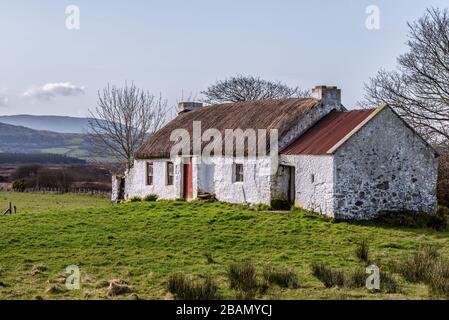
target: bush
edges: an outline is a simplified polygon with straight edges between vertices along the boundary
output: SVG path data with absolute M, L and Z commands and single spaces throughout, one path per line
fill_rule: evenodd
M 177 273 L 169 276 L 168 285 L 168 291 L 174 295 L 175 299 L 182 300 L 215 300 L 219 299 L 218 287 L 211 277 L 207 277 L 201 282 L 195 281 L 185 275 L 181 273 Z
M 141 202 L 142 200 L 142 198 L 138 196 L 133 196 L 135 197 L 131 197 L 129 200 L 129 202 L 133 203 L 136 202 Z
M 433 265 L 435 260 L 439 258 L 439 254 L 437 250 L 430 245 L 422 245 L 419 250 L 400 264 L 396 266 L 397 271 L 401 273 L 407 281 L 414 283 L 427 282 L 432 271 Z
M 449 207 L 449 150 L 446 149 L 442 154 L 439 159 L 439 163 L 438 182 L 437 189 L 438 203 L 447 207 Z
M 12 187 L 14 191 L 20 192 L 24 192 L 26 188 L 26 184 L 25 180 L 21 179 L 22 180 L 17 180 L 13 182 Z
M 428 276 L 428 283 L 430 287 L 432 293 L 438 295 L 442 295 L 448 297 L 449 295 L 449 264 L 447 261 L 439 260 L 433 265 L 432 272 Z
M 373 220 L 374 222 L 384 224 L 395 226 L 403 227 L 418 228 L 430 228 L 434 229 L 438 231 L 443 231 L 447 229 L 448 222 L 449 216 L 447 211 L 443 207 L 439 207 L 436 215 L 431 215 L 424 213 L 404 211 L 405 212 L 391 212 L 385 213 L 378 217 Z
M 251 262 L 247 261 L 242 263 L 233 263 L 230 265 L 227 273 L 230 284 L 231 289 L 242 291 L 248 293 L 255 293 L 258 288 L 257 275 L 255 267 Z
M 385 293 L 396 293 L 399 291 L 399 287 L 398 283 L 395 278 L 391 275 L 385 272 L 381 272 L 380 277 L 380 290 Z
M 369 248 L 367 243 L 365 239 L 364 241 L 363 241 L 357 245 L 355 252 L 357 258 L 362 262 L 366 264 L 369 264 Z
M 263 274 L 265 281 L 269 284 L 276 284 L 281 287 L 294 289 L 299 288 L 300 284 L 296 273 L 291 269 L 280 269 L 273 267 L 268 267 L 264 270 Z
M 143 201 L 148 202 L 153 202 L 157 201 L 159 197 L 157 197 L 159 196 L 155 194 L 151 194 L 146 196 L 145 196 L 143 200 Z
M 366 281 L 368 277 L 368 276 L 364 269 L 359 268 L 351 272 L 346 276 L 345 277 L 344 286 L 350 288 L 361 288 L 366 287 Z
M 318 279 L 324 284 L 326 288 L 329 288 L 337 286 L 342 287 L 344 286 L 345 279 L 344 278 L 344 274 L 341 270 L 333 269 L 321 263 L 313 263 L 311 267 L 313 275 Z
M 437 231 L 443 231 L 447 230 L 448 226 L 449 214 L 449 210 L 447 207 L 443 206 L 438 206 L 436 215 L 431 217 L 428 224 L 429 227 L 436 230 Z

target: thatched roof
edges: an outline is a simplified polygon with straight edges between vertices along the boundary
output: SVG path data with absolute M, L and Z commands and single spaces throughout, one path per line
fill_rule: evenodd
M 299 99 L 265 100 L 207 106 L 202 108 L 178 115 L 176 118 L 154 134 L 141 146 L 135 155 L 137 159 L 165 158 L 169 158 L 171 149 L 176 142 L 171 142 L 170 137 L 172 132 L 177 129 L 186 129 L 192 138 L 193 125 L 193 121 L 201 121 L 202 132 L 208 129 L 213 128 L 218 130 L 224 135 L 225 129 L 253 129 L 257 131 L 259 129 L 277 129 L 280 138 L 294 125 L 298 123 L 311 109 L 320 104 L 320 101 L 312 98 Z

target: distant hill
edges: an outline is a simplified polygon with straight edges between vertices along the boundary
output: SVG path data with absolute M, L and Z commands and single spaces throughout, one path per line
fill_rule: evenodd
M 8 124 L 0 123 L 0 153 L 23 153 L 27 154 L 38 153 L 43 153 L 58 154 L 87 160 L 92 152 L 87 136 L 83 134 L 69 133 L 62 133 L 32 129 L 21 126 L 16 126 Z
M 45 116 L 23 115 L 14 115 L 10 116 L 0 116 L 0 122 L 3 123 L 12 125 L 25 127 L 37 130 L 44 130 L 56 132 L 61 133 L 86 133 L 88 129 L 88 124 L 89 118 L 82 118 L 63 116 Z
M 70 157 L 64 155 L 39 153 L 35 154 L 9 153 L 0 153 L 0 165 L 4 165 L 27 164 L 86 164 L 86 160 Z

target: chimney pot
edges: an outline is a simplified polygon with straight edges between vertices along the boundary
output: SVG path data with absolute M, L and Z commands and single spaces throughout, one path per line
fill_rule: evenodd
M 193 102 L 179 102 L 178 106 L 179 110 L 179 113 L 183 113 L 198 109 L 203 107 L 203 103 Z
M 340 106 L 341 104 L 341 90 L 336 86 L 328 86 L 320 85 L 322 86 L 317 86 L 313 89 L 312 90 L 312 97 L 316 99 L 321 100 L 323 104 L 328 105 L 336 105 Z

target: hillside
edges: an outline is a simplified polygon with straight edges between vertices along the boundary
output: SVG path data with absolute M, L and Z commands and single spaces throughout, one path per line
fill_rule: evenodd
M 88 129 L 88 118 L 83 118 L 63 116 L 46 116 L 24 115 L 14 115 L 10 116 L 0 116 L 0 122 L 3 123 L 12 125 L 25 127 L 37 130 L 45 130 L 62 133 L 86 133 Z
M 90 150 L 90 146 L 86 135 L 80 134 L 61 133 L 48 131 L 30 129 L 22 126 L 17 126 L 1 123 L 0 124 L 0 153 L 49 153 L 58 154 L 80 158 L 88 158 Z
M 237 294 L 229 285 L 227 271 L 230 263 L 251 260 L 257 266 L 259 281 L 263 281 L 262 272 L 266 266 L 289 268 L 298 274 L 300 288 L 282 288 L 273 284 L 257 295 L 256 299 L 418 299 L 435 298 L 426 285 L 409 283 L 392 268 L 392 264 L 412 255 L 422 244 L 433 244 L 445 258 L 449 256 L 449 233 L 422 229 L 411 229 L 370 224 L 336 223 L 299 210 L 284 213 L 256 211 L 244 206 L 219 203 L 161 201 L 110 205 L 108 199 L 74 195 L 20 194 L 0 194 L 0 209 L 11 201 L 18 207 L 18 214 L 0 217 L 0 258 L 2 270 L 0 277 L 0 299 L 34 298 L 55 299 L 107 299 L 108 281 L 118 279 L 125 281 L 140 299 L 170 299 L 174 297 L 167 291 L 167 279 L 174 271 L 198 277 L 209 275 L 217 282 L 220 295 L 226 299 L 235 299 Z M 354 251 L 362 240 L 367 240 L 371 262 L 392 274 L 399 286 L 396 293 L 371 293 L 365 288 L 334 287 L 328 290 L 311 272 L 310 265 L 316 261 L 347 272 L 360 268 L 364 280 L 364 265 L 358 261 Z M 64 287 L 64 269 L 70 265 L 79 265 L 82 276 L 81 290 L 69 291 Z M 131 299 L 131 292 L 115 298 Z

